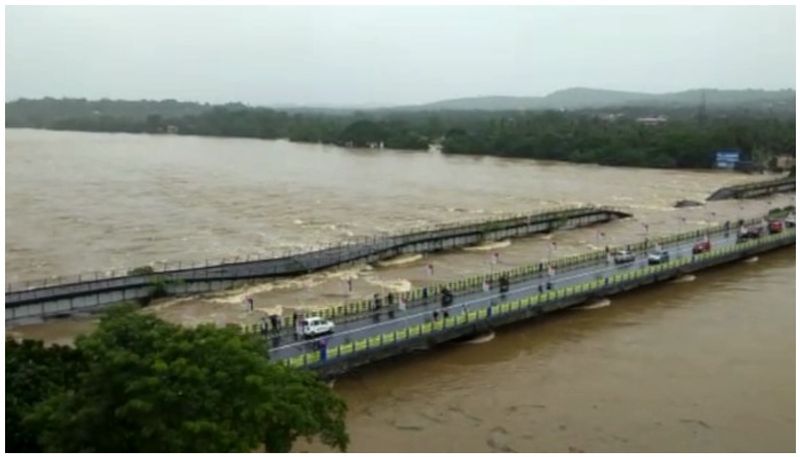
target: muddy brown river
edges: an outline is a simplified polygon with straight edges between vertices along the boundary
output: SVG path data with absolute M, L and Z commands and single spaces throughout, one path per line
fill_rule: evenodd
M 717 187 L 764 178 L 719 172 L 630 169 L 498 158 L 444 156 L 437 152 L 370 151 L 275 141 L 116 134 L 98 134 L 6 129 L 6 280 L 15 283 L 37 278 L 178 262 L 194 262 L 305 247 L 433 224 L 586 203 L 614 205 L 634 214 L 633 218 L 594 227 L 499 242 L 444 253 L 403 257 L 373 265 L 357 265 L 284 280 L 260 281 L 243 288 L 215 294 L 160 301 L 144 311 L 190 326 L 202 322 L 254 323 L 268 313 L 323 306 L 391 290 L 404 290 L 426 284 L 639 240 L 646 236 L 705 227 L 723 220 L 761 214 L 770 207 L 794 205 L 794 194 L 744 202 L 720 201 L 693 208 L 673 209 L 676 199 L 702 200 Z M 378 364 L 337 379 L 335 389 L 348 401 L 352 451 L 793 451 L 795 423 L 795 255 L 791 248 L 733 265 L 546 318 L 506 328 L 477 340 Z M 94 327 L 93 317 L 79 317 L 7 329 L 7 333 L 65 343 Z M 255 298 L 256 312 L 247 314 L 242 302 L 246 294 Z M 298 443 L 297 450 L 324 450 L 314 444 Z M 353 279 L 354 291 L 349 295 L 344 281 Z M 499 266 L 489 261 L 493 252 L 500 254 Z M 427 275 L 426 264 L 434 264 L 434 276 Z

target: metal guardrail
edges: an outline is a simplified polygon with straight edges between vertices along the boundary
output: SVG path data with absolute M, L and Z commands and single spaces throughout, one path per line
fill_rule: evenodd
M 484 227 L 488 230 L 496 229 L 493 224 L 512 224 L 525 220 L 532 224 L 560 216 L 565 217 L 583 212 L 605 211 L 625 214 L 621 209 L 605 206 L 578 205 L 580 206 L 561 207 L 535 213 L 498 216 L 474 221 L 468 221 L 439 224 L 422 229 L 408 229 L 390 234 L 373 236 L 327 244 L 323 247 L 311 246 L 296 250 L 288 250 L 268 255 L 257 255 L 222 259 L 216 262 L 185 262 L 164 263 L 160 269 L 151 273 L 131 274 L 125 271 L 94 272 L 24 281 L 6 284 L 6 293 L 25 291 L 77 284 L 134 278 L 149 278 L 159 275 L 169 275 L 194 271 L 207 272 L 211 269 L 229 266 L 281 260 L 302 262 L 310 255 L 323 256 L 327 254 L 355 249 L 365 252 L 385 249 L 391 245 L 407 243 L 415 239 L 422 239 L 451 230 L 468 230 Z M 137 284 L 142 281 L 132 281 Z

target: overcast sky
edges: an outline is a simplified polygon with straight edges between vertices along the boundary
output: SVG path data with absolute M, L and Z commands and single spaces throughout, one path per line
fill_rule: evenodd
M 502 7 L 139 7 L 6 7 L 6 101 L 22 97 L 150 98 L 216 102 L 240 101 L 251 104 L 358 105 L 423 103 L 448 98 L 482 95 L 544 95 L 555 90 L 577 86 L 663 93 L 694 88 L 795 88 L 795 13 L 793 7 L 560 7 L 534 6 Z

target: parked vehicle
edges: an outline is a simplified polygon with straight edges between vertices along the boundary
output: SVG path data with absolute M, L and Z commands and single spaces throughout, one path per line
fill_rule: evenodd
M 635 255 L 629 251 L 625 250 L 614 252 L 613 257 L 615 264 L 621 264 L 630 263 L 635 261 Z
M 334 324 L 332 321 L 319 317 L 309 317 L 304 321 L 303 330 L 303 335 L 306 337 L 313 337 L 333 332 L 334 328 Z
M 651 252 L 648 256 L 648 265 L 652 265 L 664 263 L 669 261 L 670 257 L 669 256 L 669 252 L 664 250 L 657 251 Z
M 693 245 L 692 252 L 693 254 L 697 254 L 706 252 L 710 251 L 711 247 L 711 244 L 709 240 L 705 240 L 697 242 Z
M 768 227 L 769 233 L 773 234 L 775 233 L 779 233 L 783 231 L 784 225 L 783 221 L 779 220 L 773 220 L 772 222 L 771 220 Z

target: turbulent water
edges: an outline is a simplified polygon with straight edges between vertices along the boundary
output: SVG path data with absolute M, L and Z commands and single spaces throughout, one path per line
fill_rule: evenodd
M 428 225 L 584 203 L 615 205 L 636 215 L 631 219 L 548 235 L 509 240 L 438 254 L 400 257 L 374 265 L 357 265 L 285 280 L 261 281 L 243 289 L 158 302 L 145 311 L 188 326 L 202 322 L 256 322 L 267 313 L 323 306 L 391 290 L 405 290 L 426 284 L 640 240 L 645 236 L 706 227 L 726 219 L 757 215 L 770 207 L 794 204 L 793 194 L 745 202 L 721 201 L 694 208 L 672 209 L 678 199 L 704 200 L 715 188 L 754 179 L 731 173 L 630 169 L 497 158 L 445 156 L 440 153 L 356 150 L 276 141 L 11 130 L 6 130 L 6 280 L 12 282 L 98 270 L 118 270 L 170 261 L 187 263 L 300 248 Z M 415 357 L 387 362 L 338 380 L 334 387 L 349 401 L 353 450 L 442 451 L 697 450 L 793 450 L 794 433 L 794 254 L 787 250 L 694 277 L 548 318 L 504 329 L 496 334 Z M 12 333 L 63 343 L 95 326 L 91 318 L 76 318 L 10 329 Z M 243 296 L 254 296 L 256 313 L 245 313 Z M 351 279 L 354 291 L 348 295 L 346 280 Z M 498 252 L 499 265 L 490 260 Z

